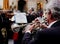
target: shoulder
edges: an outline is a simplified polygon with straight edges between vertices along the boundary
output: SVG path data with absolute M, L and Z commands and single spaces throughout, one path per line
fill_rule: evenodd
M 44 35 L 42 34 L 46 35 L 44 34 L 48 35 L 46 34 L 50 35 L 49 34 L 51 35 L 54 34 L 52 35 L 56 34 L 60 34 L 60 27 L 54 27 L 52 28 L 47 28 L 40 31 L 37 31 L 37 34 L 42 35 L 40 34 Z

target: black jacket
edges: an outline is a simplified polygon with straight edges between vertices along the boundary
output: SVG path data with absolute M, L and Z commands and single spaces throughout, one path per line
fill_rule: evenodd
M 9 32 L 10 27 L 10 23 L 9 18 L 8 19 L 5 15 L 5 13 L 1 13 L 0 18 L 0 44 L 3 44 L 5 39 L 8 39 L 8 35 L 10 38 L 10 30 Z M 1 30 L 2 28 L 6 28 L 7 33 L 7 37 L 5 38 L 3 38 Z
M 22 44 L 44 44 L 42 43 L 46 44 L 50 44 L 48 43 L 53 44 L 55 43 L 56 44 L 60 43 L 59 40 L 60 42 L 60 21 L 58 21 L 52 25 L 51 28 L 44 29 L 41 31 L 37 31 L 35 37 L 33 38 L 31 38 L 31 34 L 29 33 L 25 33 L 24 38 L 23 36 Z

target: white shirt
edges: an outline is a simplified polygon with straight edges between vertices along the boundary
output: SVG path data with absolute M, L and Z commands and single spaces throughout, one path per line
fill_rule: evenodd
M 48 27 L 46 28 L 50 28 L 53 24 L 57 22 L 58 21 L 53 21 L 55 22 L 50 23 Z

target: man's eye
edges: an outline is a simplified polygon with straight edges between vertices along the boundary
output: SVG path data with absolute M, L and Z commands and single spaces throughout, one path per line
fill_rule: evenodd
M 43 15 L 42 17 L 44 17 Z
M 47 14 L 46 12 L 45 15 Z

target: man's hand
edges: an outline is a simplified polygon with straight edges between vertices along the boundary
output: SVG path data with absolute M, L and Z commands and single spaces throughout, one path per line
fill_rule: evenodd
M 35 25 L 35 24 L 30 25 L 32 24 L 30 24 L 25 27 L 25 32 L 27 32 L 32 33 L 30 32 L 34 29 Z

